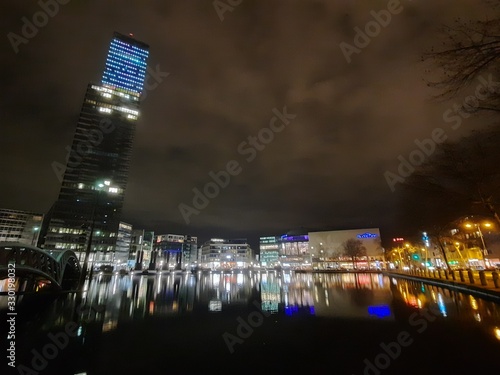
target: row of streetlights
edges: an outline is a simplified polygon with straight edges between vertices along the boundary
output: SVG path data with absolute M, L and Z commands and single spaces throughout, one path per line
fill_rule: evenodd
M 484 265 L 487 266 L 487 258 L 488 252 L 481 227 L 489 229 L 493 227 L 492 223 L 487 221 L 480 222 L 474 221 L 470 221 L 468 217 L 466 220 L 461 222 L 461 226 L 462 226 L 468 229 L 475 229 L 479 236 L 481 241 L 482 247 L 480 251 L 481 255 L 481 259 Z M 399 261 L 402 266 L 405 263 L 401 255 L 401 252 L 410 252 L 410 244 L 406 243 L 401 247 L 393 248 L 392 252 L 393 258 L 395 253 L 399 254 L 398 255 Z M 421 251 L 425 252 L 425 265 L 427 268 L 427 257 L 428 253 L 426 248 L 422 248 Z M 404 239 L 400 238 L 393 240 L 396 242 L 400 242 Z M 459 249 L 457 248 L 459 254 L 463 259 L 463 257 Z M 427 235 L 428 234 L 424 233 L 424 237 L 428 239 Z M 419 258 L 415 260 L 420 260 Z M 464 262 L 466 260 L 462 259 Z M 427 241 L 426 244 L 427 247 Z

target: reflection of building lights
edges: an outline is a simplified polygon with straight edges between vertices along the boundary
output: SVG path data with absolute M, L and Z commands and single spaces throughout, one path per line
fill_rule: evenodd
M 474 315 L 474 319 L 479 322 L 481 322 L 482 318 L 481 320 L 481 315 L 479 313 L 475 313 Z
M 471 308 L 474 310 L 478 310 L 478 305 L 476 300 L 473 296 L 469 296 Z
M 215 312 L 223 310 L 222 309 L 222 302 L 219 300 L 210 300 L 209 303 L 209 311 L 215 311 Z
M 500 329 L 499 327 L 495 327 L 493 329 L 494 335 L 498 341 L 499 339 L 500 341 Z
M 439 292 L 438 297 L 438 303 L 437 301 L 441 314 L 445 317 L 447 316 L 446 309 L 442 295 Z
M 391 313 L 390 308 L 388 305 L 377 305 L 375 306 L 368 306 L 368 314 L 380 318 L 384 318 L 390 316 Z

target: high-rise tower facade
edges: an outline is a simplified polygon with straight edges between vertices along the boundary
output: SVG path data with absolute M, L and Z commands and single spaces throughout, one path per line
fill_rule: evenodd
M 134 134 L 137 120 L 139 116 L 140 100 L 146 73 L 149 46 L 129 36 L 115 33 L 111 42 L 101 83 L 90 83 L 87 88 L 72 144 L 70 149 L 59 195 L 48 215 L 50 220 L 45 235 L 44 248 L 53 249 L 72 249 L 79 255 L 81 260 L 90 240 L 91 242 L 90 261 L 105 263 L 117 263 L 116 244 L 127 182 Z

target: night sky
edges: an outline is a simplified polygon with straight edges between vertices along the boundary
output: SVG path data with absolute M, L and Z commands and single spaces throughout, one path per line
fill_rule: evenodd
M 355 28 L 363 29 L 374 17 L 372 13 L 387 9 L 389 1 L 319 0 L 246 0 L 219 15 L 212 0 L 144 1 L 69 1 L 32 37 L 17 46 L 17 54 L 8 36 L 10 32 L 22 36 L 23 16 L 30 20 L 42 9 L 36 1 L 3 0 L 1 6 L 1 68 L 0 207 L 45 213 L 56 199 L 61 185 L 52 168 L 53 161 L 63 162 L 72 139 L 87 83 L 100 80 L 113 31 L 129 34 L 150 45 L 149 67 L 158 77 L 157 86 L 147 92 L 138 121 L 123 220 L 135 226 L 161 233 L 193 234 L 204 240 L 211 236 L 247 237 L 254 245 L 260 235 L 281 234 L 296 228 L 319 229 L 380 228 L 383 239 L 412 229 L 411 211 L 407 210 L 398 184 L 392 193 L 383 172 L 397 170 L 399 154 L 406 157 L 415 147 L 415 139 L 429 138 L 434 128 L 443 127 L 451 140 L 488 121 L 480 117 L 468 118 L 458 131 L 443 121 L 443 113 L 462 98 L 442 102 L 432 99 L 436 92 L 424 82 L 439 75 L 420 59 L 429 48 L 442 45 L 442 25 L 452 25 L 456 18 L 484 19 L 492 14 L 480 0 L 402 1 L 385 28 L 371 38 L 369 44 L 349 56 L 350 64 L 339 46 L 343 42 L 354 46 Z M 178 207 L 181 203 L 192 206 L 194 188 L 202 189 L 211 179 L 208 173 L 225 169 L 228 161 L 237 160 L 242 171 L 186 225 Z M 252 159 L 238 151 L 239 144 L 258 134 L 284 106 L 294 118 Z

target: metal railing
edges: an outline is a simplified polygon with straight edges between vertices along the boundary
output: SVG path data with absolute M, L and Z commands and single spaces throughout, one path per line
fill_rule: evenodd
M 500 289 L 499 272 L 495 270 L 491 271 L 487 270 L 476 271 L 469 269 L 454 270 L 440 269 L 429 270 L 417 269 L 412 269 L 405 271 L 397 271 L 397 273 L 403 273 L 411 275 L 423 277 L 440 280 L 445 280 L 472 285 L 481 286 L 489 288 Z

